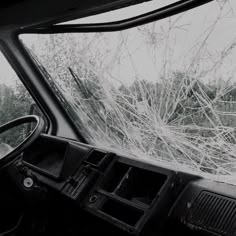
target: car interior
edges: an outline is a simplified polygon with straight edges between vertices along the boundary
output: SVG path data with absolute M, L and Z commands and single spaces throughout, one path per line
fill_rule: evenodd
M 214 235 L 236 235 L 236 186 L 231 183 L 202 176 L 194 172 L 171 168 L 133 158 L 125 154 L 94 145 L 86 141 L 83 134 L 71 120 L 71 116 L 66 111 L 66 105 L 58 99 L 52 87 L 44 80 L 45 75 L 19 39 L 20 34 L 58 34 L 84 32 L 107 32 L 128 29 L 132 27 L 158 20 L 208 4 L 210 0 L 181 0 L 148 13 L 115 22 L 91 24 L 59 24 L 69 21 L 139 4 L 145 1 L 139 0 L 83 0 L 79 1 L 71 0 L 64 1 L 9 0 L 2 0 L 0 4 L 0 50 L 33 98 L 37 107 L 31 106 L 31 110 L 28 115 L 11 120 L 0 126 L 0 134 L 21 125 L 28 125 L 29 135 L 18 145 L 12 149 L 6 150 L 0 161 L 0 184 L 1 188 L 0 201 L 0 236 L 15 235 L 66 235 L 66 236 L 99 234 L 104 235 Z

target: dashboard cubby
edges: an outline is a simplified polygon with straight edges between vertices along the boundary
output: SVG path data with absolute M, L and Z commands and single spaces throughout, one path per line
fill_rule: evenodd
M 88 155 L 91 150 L 91 148 L 83 146 L 79 146 L 71 142 L 66 142 L 63 140 L 58 139 L 45 135 L 41 135 L 24 153 L 23 159 L 23 163 L 35 170 L 54 179 L 64 179 L 71 175 L 81 164 Z
M 168 180 L 169 175 L 161 172 L 153 171 L 135 166 L 115 160 L 112 165 L 110 165 L 102 179 L 94 189 L 90 199 L 88 199 L 86 209 L 104 219 L 131 233 L 138 233 L 142 228 L 147 220 L 153 213 L 154 206 L 158 203 L 160 195 Z M 97 197 L 95 201 L 90 201 L 96 198 L 93 197 Z
M 100 188 L 106 192 L 114 193 L 113 194 L 125 199 L 134 203 L 140 204 L 144 204 L 150 206 L 157 196 L 160 190 L 164 184 L 166 180 L 167 176 L 156 172 L 152 172 L 147 170 L 129 166 L 125 164 L 117 162 L 110 170 L 101 185 Z

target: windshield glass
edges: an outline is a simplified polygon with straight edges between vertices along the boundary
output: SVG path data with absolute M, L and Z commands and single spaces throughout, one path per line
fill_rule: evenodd
M 236 173 L 236 66 L 236 20 L 235 15 L 236 1 L 223 0 L 225 1 L 215 1 L 187 12 L 159 21 L 122 31 L 114 32 L 38 35 L 34 34 L 20 35 L 21 39 L 39 65 L 48 82 L 53 89 L 78 128 L 88 142 L 96 146 L 114 151 L 144 161 L 174 169 L 198 174 L 223 181 L 235 181 Z

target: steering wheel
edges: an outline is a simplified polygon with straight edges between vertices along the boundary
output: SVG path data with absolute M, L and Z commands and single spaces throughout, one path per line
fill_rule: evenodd
M 0 159 L 0 169 L 6 167 L 18 159 L 19 155 L 20 154 L 37 139 L 44 129 L 44 121 L 41 117 L 33 115 L 27 115 L 29 116 L 24 116 L 17 119 L 11 121 L 1 126 L 0 127 L 0 134 L 13 128 L 20 125 L 28 123 L 35 122 L 36 124 L 34 128 L 28 136 L 16 147 Z

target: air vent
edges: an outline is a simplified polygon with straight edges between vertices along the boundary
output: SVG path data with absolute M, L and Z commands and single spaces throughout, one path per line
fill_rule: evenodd
M 188 214 L 187 219 L 191 224 L 198 226 L 209 231 L 223 235 L 233 235 L 235 230 L 236 216 L 236 200 L 223 196 L 209 192 L 204 191 L 199 194 Z

